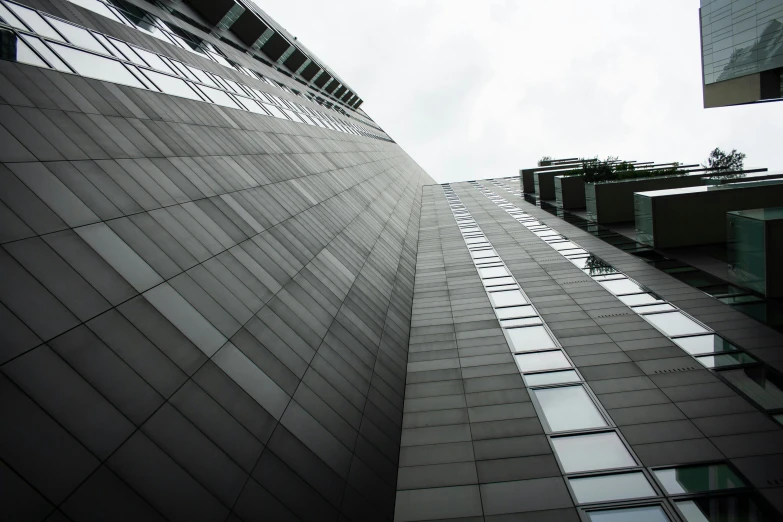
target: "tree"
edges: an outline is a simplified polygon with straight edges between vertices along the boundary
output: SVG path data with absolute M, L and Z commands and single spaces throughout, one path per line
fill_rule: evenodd
M 551 164 L 551 163 L 553 159 L 551 156 L 543 156 L 538 162 L 539 167 L 552 165 Z
M 707 164 L 702 164 L 702 166 L 709 170 L 720 173 L 739 171 L 743 169 L 746 154 L 738 152 L 735 148 L 730 153 L 726 153 L 719 148 L 716 147 L 710 154 L 707 160 Z

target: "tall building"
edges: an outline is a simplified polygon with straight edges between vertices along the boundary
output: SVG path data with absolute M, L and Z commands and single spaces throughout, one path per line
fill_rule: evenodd
M 703 76 L 704 108 L 710 108 L 783 99 L 783 0 L 701 0 L 700 17 Z
M 518 182 L 505 179 L 438 185 L 364 112 L 360 96 L 295 38 L 252 4 L 230 0 L 0 0 L 0 164 L 0 521 L 388 521 L 665 522 L 778 520 L 782 508 L 783 430 L 777 420 L 783 411 L 781 334 L 524 199 Z M 556 171 L 572 160 L 551 160 Z

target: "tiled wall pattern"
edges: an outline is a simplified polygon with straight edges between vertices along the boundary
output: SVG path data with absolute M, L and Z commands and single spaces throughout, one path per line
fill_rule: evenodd
M 0 60 L 0 413 L 0 520 L 115 521 L 391 520 L 393 513 L 422 189 L 431 179 L 394 143 Z M 89 14 L 67 2 L 29 2 L 89 26 Z M 141 45 L 136 31 L 119 27 L 128 41 Z
M 700 520 L 699 512 L 715 517 L 752 512 L 751 520 L 777 520 L 780 509 L 783 430 L 767 415 L 701 365 L 612 294 L 476 188 L 463 183 L 450 185 L 522 288 L 588 385 L 599 405 L 639 463 L 653 493 L 645 493 L 647 500 L 582 502 L 586 482 L 575 488 L 561 457 L 545 443 L 558 437 L 534 416 L 542 410 L 540 399 L 531 401 L 514 365 L 469 366 L 469 372 L 504 373 L 505 385 L 497 377 L 487 380 L 494 408 L 504 412 L 505 418 L 477 418 L 470 403 L 474 374 L 465 374 L 467 354 L 461 354 L 465 326 L 480 318 L 486 321 L 483 330 L 500 333 L 497 322 L 490 322 L 492 307 L 481 295 L 481 285 L 456 224 L 449 221 L 448 203 L 438 201 L 437 189 L 425 187 L 409 361 L 456 358 L 457 364 L 417 371 L 409 365 L 402 456 L 413 455 L 416 459 L 401 458 L 397 516 L 398 520 L 428 520 L 465 517 L 469 520 L 552 520 L 621 520 L 635 508 L 631 521 L 648 515 L 650 520 Z M 515 199 L 514 205 L 544 221 L 582 246 L 598 252 L 638 280 L 654 272 L 623 258 L 630 257 L 531 205 Z M 666 477 L 703 473 L 707 476 L 738 478 L 714 481 L 710 491 L 677 490 Z M 468 302 L 453 295 L 460 288 L 472 283 L 472 315 L 455 319 L 455 307 L 467 307 Z M 418 408 L 432 412 L 428 419 L 443 418 L 439 426 L 413 426 Z M 422 482 L 403 482 L 405 466 L 418 466 Z M 413 511 L 418 500 L 441 508 L 436 512 Z M 665 298 L 690 314 L 688 302 L 671 295 Z M 667 291 L 679 290 L 686 297 L 692 289 L 675 281 Z M 550 465 L 520 466 L 533 457 L 548 461 Z M 611 478 L 602 473 L 595 477 L 610 480 L 602 488 L 613 490 Z M 525 404 L 529 406 L 527 417 L 517 409 Z M 540 480 L 550 480 L 546 488 L 537 489 Z M 658 287 L 669 277 L 658 273 Z M 530 432 L 518 432 L 526 421 Z M 772 339 L 760 329 L 759 339 Z M 497 474 L 482 474 L 490 466 Z M 719 332 L 731 340 L 736 336 Z M 464 475 L 453 470 L 468 469 Z

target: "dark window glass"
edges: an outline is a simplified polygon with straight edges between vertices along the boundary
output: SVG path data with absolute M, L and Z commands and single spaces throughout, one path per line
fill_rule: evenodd
M 710 497 L 674 502 L 687 522 L 726 522 L 730 521 L 745 522 L 765 522 L 771 520 L 765 513 L 749 496 L 721 496 L 719 497 Z
M 672 494 L 695 493 L 737 488 L 745 486 L 744 482 L 725 464 L 710 464 L 654 470 L 655 475 L 667 493 Z

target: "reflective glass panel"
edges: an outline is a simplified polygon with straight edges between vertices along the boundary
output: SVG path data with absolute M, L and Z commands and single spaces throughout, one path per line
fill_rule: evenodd
M 746 496 L 720 496 L 716 497 L 707 497 L 689 500 L 674 502 L 687 522 L 766 522 L 770 520 L 762 509 L 750 498 Z
M 739 349 L 718 335 L 711 334 L 706 335 L 678 338 L 674 339 L 673 342 L 692 355 L 708 354 L 735 351 Z
M 53 19 L 49 19 L 50 23 L 73 45 L 98 52 L 102 54 L 109 54 L 102 44 L 97 40 L 93 36 L 89 31 L 64 22 Z
M 284 113 L 277 107 L 273 105 L 268 104 L 264 104 L 264 108 L 266 109 L 274 116 L 281 119 L 288 119 Z
M 57 44 L 51 44 L 54 49 L 71 67 L 75 71 L 83 76 L 131 86 L 133 87 L 144 88 L 143 84 L 137 80 L 123 64 L 112 59 L 102 57 L 94 54 Z
M 551 246 L 556 250 L 560 251 L 563 250 L 567 250 L 579 248 L 578 246 L 573 243 L 569 241 L 564 242 L 554 243 Z
M 228 94 L 223 91 L 204 86 L 200 87 L 212 101 L 216 104 L 232 108 L 238 109 L 240 108 L 231 98 Z
M 65 63 L 53 52 L 48 48 L 44 42 L 37 38 L 26 36 L 22 36 L 23 40 L 34 49 L 53 67 L 58 70 L 69 72 L 71 72 Z
M 566 473 L 628 467 L 635 466 L 636 463 L 615 432 L 600 433 L 579 435 L 552 438 L 552 443 Z
M 654 490 L 642 472 L 637 472 L 590 477 L 570 478 L 569 482 L 578 502 L 583 503 L 612 501 L 651 497 L 656 495 Z
M 27 30 L 27 27 L 11 12 L 0 2 L 0 18 L 4 21 L 9 25 L 23 30 Z
M 576 371 L 572 370 L 567 370 L 565 371 L 549 372 L 530 374 L 525 374 L 524 378 L 528 386 L 533 386 L 574 382 L 581 381 Z
M 606 281 L 601 283 L 607 290 L 616 295 L 636 293 L 640 293 L 644 291 L 640 286 L 627 279 L 622 279 L 618 280 Z
M 633 507 L 609 510 L 592 511 L 587 514 L 592 522 L 670 522 L 670 518 L 666 514 L 662 507 L 658 506 L 642 506 L 640 507 Z
M 536 315 L 536 313 L 532 306 L 527 305 L 525 306 L 518 306 L 503 308 L 499 308 L 495 310 L 496 313 L 499 319 L 508 319 L 522 317 L 527 317 Z
M 525 318 L 521 318 L 505 320 L 500 321 L 502 328 L 513 328 L 518 327 L 538 325 L 542 324 L 542 320 L 538 317 L 529 317 Z
M 512 351 L 519 352 L 531 351 L 549 348 L 555 348 L 556 345 L 543 326 L 533 326 L 529 327 L 505 329 L 504 332 L 508 339 L 512 347 Z
M 509 275 L 505 267 L 493 267 L 489 268 L 479 268 L 479 273 L 482 278 L 489 278 L 500 277 Z
M 619 298 L 623 303 L 630 306 L 634 306 L 650 304 L 657 303 L 661 301 L 661 300 L 649 293 L 643 294 L 636 294 L 621 296 Z
M 120 19 L 106 6 L 98 0 L 69 0 L 70 2 L 102 15 L 106 17 L 110 18 L 115 21 L 122 23 Z
M 607 423 L 590 397 L 582 386 L 569 386 L 556 388 L 538 389 L 532 391 L 541 407 L 546 421 L 552 431 L 564 431 L 605 427 Z
M 63 41 L 62 36 L 56 31 L 36 12 L 30 9 L 14 4 L 10 3 L 6 5 L 13 11 L 16 16 L 24 22 L 35 32 L 39 34 L 56 40 Z
M 665 313 L 645 315 L 644 318 L 669 337 L 673 336 L 701 333 L 707 333 L 707 330 L 680 312 Z
M 22 63 L 33 65 L 40 67 L 49 67 L 25 42 L 17 38 L 16 39 L 16 61 Z
M 527 304 L 527 301 L 520 291 L 514 290 L 510 291 L 494 292 L 489 293 L 493 306 L 497 307 L 512 306 Z
M 675 310 L 675 307 L 667 303 L 663 304 L 644 306 L 639 306 L 633 308 L 636 313 L 643 314 L 647 313 L 664 311 Z
M 140 56 L 144 59 L 149 66 L 155 69 L 166 72 L 171 73 L 173 72 L 171 68 L 156 54 L 147 51 L 140 48 L 134 48 L 133 50 Z
M 108 40 L 124 55 L 127 60 L 135 64 L 140 65 L 146 66 L 147 65 L 135 52 L 130 46 L 123 42 L 115 39 Z
M 654 470 L 654 474 L 668 494 L 698 493 L 703 492 L 739 488 L 745 486 L 744 482 L 736 475 L 730 467 L 725 464 L 709 464 Z
M 733 366 L 753 363 L 757 362 L 755 359 L 746 353 L 742 352 L 703 356 L 695 357 L 699 362 L 705 366 L 711 368 Z
M 515 284 L 515 280 L 511 277 L 498 277 L 500 278 L 484 279 L 483 282 L 485 286 L 495 286 L 500 285 Z
M 519 354 L 514 356 L 518 366 L 522 372 L 526 372 L 548 370 L 564 368 L 571 368 L 570 364 L 564 355 L 559 349 L 554 351 L 550 351 L 525 354 Z
M 773 382 L 774 376 L 761 366 L 750 367 L 738 369 L 721 371 L 721 375 L 727 379 L 736 387 L 765 409 L 770 409 L 783 408 L 783 392 L 780 387 L 779 383 Z
M 181 79 L 148 70 L 143 70 L 143 73 L 164 93 L 200 101 L 202 100 L 189 85 L 188 83 Z

